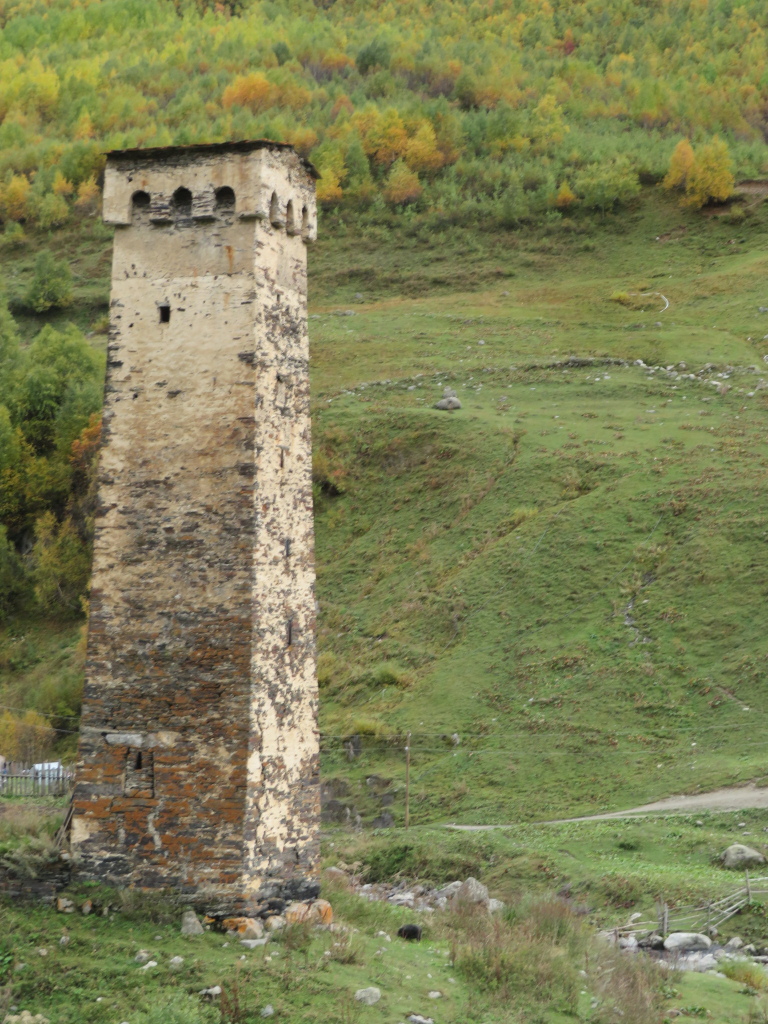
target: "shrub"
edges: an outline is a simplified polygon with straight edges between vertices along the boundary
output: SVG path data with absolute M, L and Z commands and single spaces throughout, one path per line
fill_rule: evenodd
M 693 148 L 687 139 L 683 139 L 676 146 L 671 157 L 668 171 L 663 181 L 664 187 L 669 190 L 676 189 L 684 189 L 690 172 L 694 164 L 695 160 Z
M 33 278 L 23 300 L 26 307 L 38 313 L 54 308 L 61 308 L 70 305 L 72 301 L 72 283 L 71 274 L 68 264 L 62 260 L 57 260 L 49 250 L 43 250 L 36 258 Z
M 695 209 L 699 209 L 710 201 L 723 202 L 733 194 L 734 180 L 731 157 L 726 143 L 715 136 L 712 142 L 700 149 L 686 179 L 685 196 L 682 201 L 682 205 Z
M 359 51 L 356 60 L 356 66 L 361 75 L 366 75 L 374 69 L 385 69 L 389 67 L 391 59 L 390 48 L 386 41 L 379 39 L 374 39 Z
M 384 195 L 388 202 L 394 205 L 403 205 L 416 201 L 421 195 L 423 190 L 417 174 L 408 168 L 407 164 L 401 160 L 397 160 L 393 165 L 388 176 L 384 190 Z

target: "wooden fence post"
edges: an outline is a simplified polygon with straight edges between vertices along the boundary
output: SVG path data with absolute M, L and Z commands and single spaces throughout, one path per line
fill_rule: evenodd
M 751 905 L 751 890 L 749 872 L 748 867 L 745 871 L 746 887 L 747 901 L 747 905 Z

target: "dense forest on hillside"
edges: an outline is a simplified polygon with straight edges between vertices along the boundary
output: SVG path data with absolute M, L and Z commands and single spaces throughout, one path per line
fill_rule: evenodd
M 601 209 L 633 197 L 639 181 L 657 181 L 665 174 L 674 145 L 683 137 L 704 146 L 718 134 L 728 145 L 739 177 L 752 177 L 764 171 L 768 107 L 766 12 L 759 0 L 615 0 L 607 4 L 598 0 L 392 0 L 376 8 L 359 0 L 238 2 L 110 0 L 2 0 L 0 7 L 0 172 L 2 216 L 11 224 L 26 220 L 50 229 L 94 202 L 104 149 L 268 137 L 291 142 L 323 172 L 318 192 L 323 203 L 359 207 L 412 204 L 449 217 L 514 222 L 581 203 Z

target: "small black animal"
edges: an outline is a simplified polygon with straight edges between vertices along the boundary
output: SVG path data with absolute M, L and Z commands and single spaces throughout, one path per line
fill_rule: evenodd
M 398 930 L 397 935 L 402 938 L 408 941 L 420 941 L 422 936 L 422 929 L 420 926 L 413 924 L 408 924 L 401 926 Z

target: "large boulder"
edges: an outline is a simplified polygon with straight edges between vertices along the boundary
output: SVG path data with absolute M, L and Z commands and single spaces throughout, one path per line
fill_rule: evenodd
M 720 859 L 724 868 L 741 870 L 765 864 L 765 857 L 757 851 L 743 844 L 735 843 L 728 847 L 721 855 Z
M 468 877 L 462 884 L 456 892 L 454 897 L 457 901 L 472 904 L 482 904 L 488 907 L 489 899 L 488 889 L 473 877 Z
M 381 991 L 376 987 L 372 986 L 363 989 L 357 990 L 354 996 L 355 1000 L 369 1006 L 373 1005 L 381 999 Z
M 664 942 L 664 949 L 672 952 L 706 950 L 711 949 L 712 941 L 708 936 L 699 933 L 677 932 L 673 932 L 667 936 Z
M 204 933 L 204 929 L 197 916 L 194 910 L 189 909 L 183 913 L 181 923 L 181 934 L 187 936 L 199 935 Z

